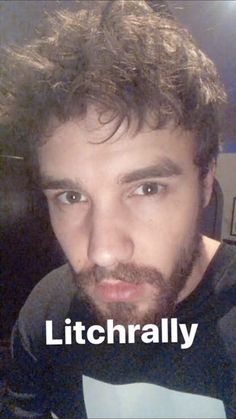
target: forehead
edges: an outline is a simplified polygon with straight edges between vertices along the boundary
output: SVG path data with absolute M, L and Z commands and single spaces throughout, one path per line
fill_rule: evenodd
M 181 168 L 186 170 L 194 165 L 193 161 L 194 155 L 194 134 L 179 127 L 175 128 L 171 124 L 164 129 L 154 130 L 147 124 L 137 133 L 135 121 L 128 128 L 124 121 L 116 131 L 116 121 L 107 122 L 109 119 L 109 115 L 104 115 L 100 121 L 98 113 L 92 110 L 83 118 L 72 119 L 64 123 L 59 124 L 53 121 L 52 128 L 46 142 L 39 147 L 38 151 L 40 170 L 50 175 L 59 174 L 62 176 L 75 176 L 81 173 L 84 177 L 88 173 L 94 176 L 94 172 L 104 173 L 104 175 L 118 175 L 120 171 L 128 169 L 133 170 L 146 165 L 155 164 L 166 159 L 171 160 Z

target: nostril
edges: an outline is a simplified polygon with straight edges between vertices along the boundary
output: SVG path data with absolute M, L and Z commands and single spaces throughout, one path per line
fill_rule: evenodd
M 99 266 L 108 268 L 112 268 L 120 262 L 126 262 L 131 260 L 133 253 L 133 248 L 134 248 L 132 240 L 128 236 L 122 232 L 117 230 L 113 230 L 108 233 L 103 232 L 102 234 L 97 234 L 90 237 L 88 248 L 88 258 L 90 262 Z

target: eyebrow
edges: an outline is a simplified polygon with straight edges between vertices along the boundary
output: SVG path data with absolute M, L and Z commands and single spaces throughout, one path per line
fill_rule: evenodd
M 58 180 L 51 176 L 42 174 L 40 180 L 40 185 L 43 190 L 54 189 L 77 190 L 81 190 L 83 189 L 81 184 L 77 181 L 68 178 L 58 179 Z
M 136 181 L 143 180 L 149 178 L 157 178 L 178 176 L 183 173 L 182 169 L 178 165 L 168 158 L 163 158 L 162 160 L 155 164 L 142 168 L 138 169 L 126 174 L 120 176 L 118 180 L 118 184 L 131 183 Z M 50 189 L 54 190 L 58 189 L 73 190 L 78 190 L 83 191 L 83 187 L 81 183 L 77 180 L 73 180 L 68 178 L 58 179 L 58 180 L 51 176 L 43 174 L 41 174 L 40 185 L 43 190 L 47 190 Z
M 178 165 L 168 158 L 163 158 L 155 164 L 151 165 L 147 167 L 138 169 L 127 174 L 123 175 L 119 178 L 119 183 L 129 183 L 149 178 L 161 177 L 169 177 L 178 176 L 182 174 L 183 173 L 182 168 L 178 166 Z

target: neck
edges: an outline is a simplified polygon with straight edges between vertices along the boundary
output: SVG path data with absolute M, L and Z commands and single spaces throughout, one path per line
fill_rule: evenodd
M 202 280 L 205 272 L 210 263 L 218 249 L 220 245 L 220 242 L 209 238 L 203 235 L 201 246 L 200 256 L 195 264 L 191 274 L 188 279 L 186 285 L 180 293 L 178 298 L 178 302 L 180 302 L 187 298 L 194 290 L 199 284 Z

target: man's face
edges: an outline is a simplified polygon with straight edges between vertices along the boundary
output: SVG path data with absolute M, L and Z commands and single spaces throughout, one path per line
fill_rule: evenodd
M 153 322 L 171 314 L 179 294 L 192 272 L 193 265 L 197 264 L 200 242 L 198 231 L 198 221 L 203 192 L 199 179 L 199 170 L 193 162 L 194 153 L 193 134 L 179 129 L 168 128 L 154 131 L 147 127 L 137 134 L 130 128 L 127 132 L 122 125 L 118 132 L 107 141 L 103 142 L 112 132 L 113 124 L 101 125 L 95 110 L 90 110 L 85 118 L 71 120 L 55 128 L 47 142 L 39 148 L 39 162 L 44 191 L 48 200 L 51 222 L 57 238 L 71 266 L 81 294 L 96 308 L 99 319 L 112 318 L 120 324 Z

